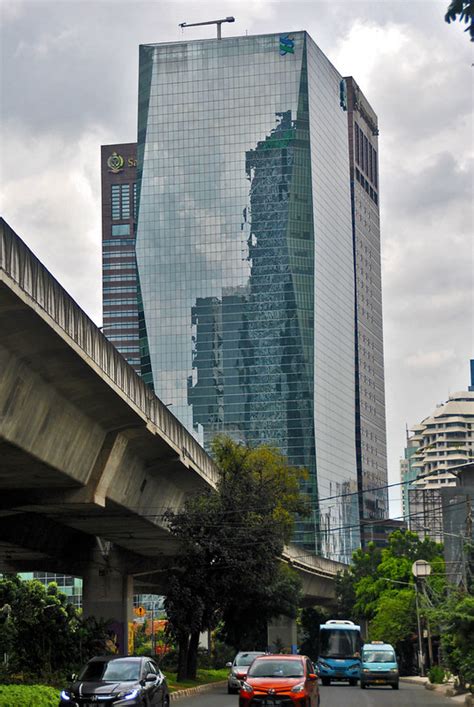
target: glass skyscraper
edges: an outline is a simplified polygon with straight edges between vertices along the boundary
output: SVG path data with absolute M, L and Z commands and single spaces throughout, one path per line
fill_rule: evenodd
M 143 374 L 163 401 L 207 449 L 216 434 L 223 432 L 252 445 L 266 443 L 278 447 L 293 463 L 309 469 L 305 490 L 312 498 L 313 516 L 298 524 L 294 541 L 310 550 L 345 562 L 360 543 L 356 417 L 355 327 L 356 301 L 346 83 L 305 31 L 293 33 L 147 45 L 140 46 L 136 254 L 146 334 L 140 345 L 148 366 Z

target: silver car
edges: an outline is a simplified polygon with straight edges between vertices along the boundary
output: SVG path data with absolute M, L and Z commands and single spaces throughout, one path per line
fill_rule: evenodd
M 256 651 L 252 652 L 238 652 L 232 663 L 230 662 L 225 665 L 231 670 L 228 677 L 228 694 L 235 694 L 239 692 L 242 680 L 244 680 L 247 674 L 249 667 L 255 658 L 265 654 L 262 650 L 259 652 Z

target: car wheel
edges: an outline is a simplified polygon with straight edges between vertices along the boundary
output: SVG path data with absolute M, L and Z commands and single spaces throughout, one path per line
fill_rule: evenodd
M 360 688 L 362 689 L 366 689 L 367 685 L 366 687 L 366 684 L 361 681 L 360 684 Z
M 228 684 L 227 690 L 228 694 L 237 694 L 238 690 L 235 690 L 237 689 L 230 687 Z
M 399 683 L 397 682 L 398 683 L 392 684 L 392 688 L 395 690 L 398 690 L 399 688 Z
M 163 707 L 169 707 L 170 703 L 169 701 L 169 697 L 167 696 L 166 695 L 163 699 Z
M 349 685 L 352 686 L 356 686 L 357 684 L 357 679 L 353 678 L 350 678 L 349 681 Z
M 323 687 L 324 686 L 329 686 L 331 682 L 330 678 L 326 677 L 322 677 L 321 679 Z

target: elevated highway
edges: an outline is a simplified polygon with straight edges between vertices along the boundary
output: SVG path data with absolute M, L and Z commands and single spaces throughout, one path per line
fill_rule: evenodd
M 148 388 L 107 339 L 2 219 L 0 219 L 0 504 L 0 571 L 46 570 L 84 577 L 84 612 L 115 619 L 122 628 L 121 644 L 126 645 L 123 631 L 131 617 L 133 591 L 166 592 L 166 570 L 176 550 L 162 517 L 166 508 L 179 509 L 188 495 L 216 485 L 217 469 L 212 460 L 163 403 Z M 298 549 L 288 548 L 283 558 L 295 565 L 302 575 L 308 601 L 330 601 L 334 595 L 334 577 L 339 565 L 323 558 L 303 557 Z

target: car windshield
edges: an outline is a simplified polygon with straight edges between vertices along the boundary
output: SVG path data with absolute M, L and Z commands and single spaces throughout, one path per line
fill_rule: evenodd
M 362 660 L 367 663 L 391 663 L 396 662 L 395 656 L 393 651 L 387 650 L 383 651 L 379 650 L 375 651 L 370 650 L 365 652 L 364 650 Z
M 262 655 L 261 653 L 243 653 L 236 656 L 235 661 L 235 666 L 249 666 L 257 656 Z
M 249 670 L 248 677 L 281 678 L 293 678 L 302 677 L 304 674 L 303 664 L 299 661 L 295 660 L 262 660 L 260 661 L 257 659 Z
M 116 659 L 108 661 L 94 661 L 87 664 L 79 676 L 79 681 L 111 681 L 116 682 L 137 681 L 140 676 L 140 665 L 139 661 L 133 661 L 125 659 Z

